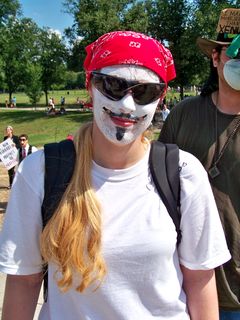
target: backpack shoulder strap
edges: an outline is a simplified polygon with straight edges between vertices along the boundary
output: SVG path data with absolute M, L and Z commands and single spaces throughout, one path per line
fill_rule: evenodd
M 44 145 L 45 163 L 45 172 L 44 189 L 45 193 L 42 205 L 42 211 L 43 227 L 44 227 L 55 211 L 69 183 L 73 173 L 75 163 L 75 159 L 76 155 L 74 145 L 72 140 L 64 140 L 58 143 L 52 143 Z
M 181 218 L 179 207 L 180 205 L 180 189 L 179 166 L 179 148 L 174 144 L 164 144 L 158 141 L 154 141 L 151 146 L 150 156 L 149 161 L 150 171 L 155 185 L 157 190 L 163 201 L 175 225 L 177 233 L 177 244 L 179 244 L 181 240 L 180 220 Z
M 57 208 L 66 189 L 71 179 L 73 173 L 75 162 L 76 155 L 74 145 L 72 140 L 64 140 L 58 143 L 52 143 L 44 145 L 45 164 L 44 197 L 42 205 L 42 213 L 43 229 L 47 223 L 54 213 Z M 48 268 L 46 264 L 43 269 L 44 277 L 44 290 L 43 294 L 45 303 L 47 301 L 48 291 Z

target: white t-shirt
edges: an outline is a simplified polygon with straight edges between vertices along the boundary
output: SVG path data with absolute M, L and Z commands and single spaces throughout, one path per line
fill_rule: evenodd
M 151 320 L 155 319 L 182 320 L 189 319 L 185 294 L 182 288 L 182 275 L 179 263 L 190 269 L 212 269 L 230 259 L 221 224 L 206 173 L 199 161 L 189 153 L 180 151 L 181 212 L 182 216 L 181 221 L 182 239 L 177 252 L 175 227 L 152 182 L 148 166 L 148 153 L 134 166 L 121 170 L 115 170 L 103 168 L 94 163 L 92 172 L 93 186 L 102 205 L 103 233 L 102 232 L 103 254 L 107 267 L 107 276 L 96 292 L 89 288 L 81 294 L 73 288 L 66 293 L 61 293 L 53 279 L 55 264 L 49 263 L 49 278 L 48 301 L 43 304 L 39 319 L 44 320 Z M 28 156 L 20 166 L 14 180 L 3 228 L 0 237 L 0 272 L 23 275 L 41 272 L 41 255 L 39 249 L 39 236 L 42 230 L 41 207 L 44 194 L 44 155 L 42 150 Z M 75 274 L 74 287 L 79 283 Z

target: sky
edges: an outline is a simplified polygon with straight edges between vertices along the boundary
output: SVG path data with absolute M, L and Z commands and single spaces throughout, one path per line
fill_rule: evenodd
M 48 27 L 54 30 L 56 30 L 63 34 L 64 29 L 72 26 L 73 20 L 72 16 L 68 14 L 63 12 L 64 8 L 62 4 L 63 0 L 19 0 L 22 10 L 24 17 L 30 18 L 36 22 L 39 27 Z

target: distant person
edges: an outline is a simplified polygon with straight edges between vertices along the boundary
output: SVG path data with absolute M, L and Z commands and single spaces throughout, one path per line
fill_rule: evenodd
M 64 106 L 65 104 L 65 97 L 61 97 L 61 106 Z
M 16 100 L 17 102 L 15 95 L 12 99 L 13 108 L 14 107 L 16 107 Z
M 56 108 L 52 106 L 49 110 L 48 109 L 47 115 L 51 116 L 52 115 L 56 115 L 57 113 L 56 109 L 54 109 Z
M 59 110 L 59 114 L 64 115 L 66 114 L 66 108 L 65 110 L 64 106 L 61 106 Z
M 12 140 L 18 150 L 19 146 L 20 148 L 19 140 L 18 136 L 14 135 L 13 131 L 13 127 L 9 125 L 10 126 L 7 126 L 5 130 L 6 134 L 3 140 L 5 140 L 9 138 Z M 15 167 L 14 167 L 8 170 L 9 181 L 9 185 L 8 188 L 11 189 L 15 173 Z
M 170 110 L 168 109 L 166 104 L 163 104 L 162 110 L 161 114 L 162 112 L 162 119 L 164 123 L 167 118 L 170 112 Z
M 19 147 L 18 154 L 18 158 L 19 164 L 20 164 L 22 160 L 32 153 L 37 151 L 38 150 L 35 146 L 29 145 L 28 139 L 28 135 L 26 134 L 21 134 L 19 137 L 20 149 Z
M 48 103 L 48 104 L 50 108 L 51 110 L 51 108 L 55 108 L 54 99 L 51 97 L 50 96 Z
M 56 112 L 54 100 L 52 97 L 50 97 L 48 102 L 49 108 L 47 112 L 47 115 L 56 115 Z

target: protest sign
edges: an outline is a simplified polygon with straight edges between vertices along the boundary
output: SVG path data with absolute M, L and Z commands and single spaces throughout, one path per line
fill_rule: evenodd
M 18 151 L 13 142 L 13 141 L 9 138 L 0 143 L 0 158 L 7 170 L 8 170 L 17 165 L 18 163 L 18 159 L 17 161 L 18 155 Z
M 239 9 L 229 8 L 223 10 L 219 19 L 217 30 L 218 33 L 226 33 L 235 35 L 240 33 L 240 23 L 239 25 L 240 17 L 240 13 Z

